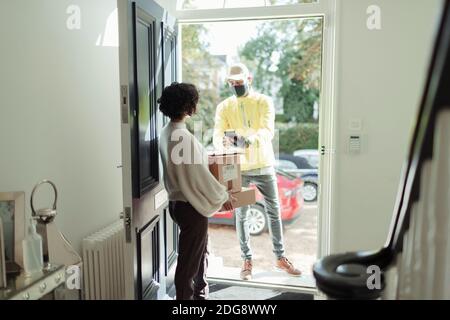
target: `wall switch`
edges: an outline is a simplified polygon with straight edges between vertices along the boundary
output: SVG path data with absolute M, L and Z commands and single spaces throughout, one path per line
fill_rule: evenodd
M 362 129 L 362 120 L 360 119 L 351 119 L 349 122 L 349 130 L 354 131 L 361 131 Z

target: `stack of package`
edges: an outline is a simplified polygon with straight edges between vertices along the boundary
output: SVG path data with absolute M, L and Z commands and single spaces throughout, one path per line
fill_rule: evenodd
M 256 203 L 256 190 L 251 188 L 242 188 L 242 182 L 240 160 L 241 154 L 236 152 L 230 153 L 222 152 L 224 153 L 215 153 L 209 154 L 209 167 L 210 171 L 222 185 L 226 187 L 228 191 L 232 193 L 234 198 L 236 199 L 233 203 L 234 208 L 239 208 L 245 206 L 251 205 Z M 226 211 L 223 207 L 220 211 Z

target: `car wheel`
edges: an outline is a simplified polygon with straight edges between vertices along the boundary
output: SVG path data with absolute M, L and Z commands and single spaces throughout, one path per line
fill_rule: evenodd
M 317 200 L 318 194 L 317 185 L 313 183 L 306 182 L 303 187 L 303 197 L 306 202 L 313 202 Z
M 264 207 L 258 205 L 254 205 L 249 208 L 247 212 L 248 223 L 251 236 L 252 235 L 259 235 L 263 233 L 266 229 L 267 227 L 267 221 L 265 212 Z

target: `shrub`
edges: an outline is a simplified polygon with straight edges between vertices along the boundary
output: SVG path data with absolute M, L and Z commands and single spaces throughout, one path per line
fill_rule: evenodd
M 319 128 L 318 124 L 302 123 L 289 128 L 280 128 L 279 135 L 279 148 L 280 153 L 292 154 L 294 151 L 302 149 L 318 149 L 319 135 Z

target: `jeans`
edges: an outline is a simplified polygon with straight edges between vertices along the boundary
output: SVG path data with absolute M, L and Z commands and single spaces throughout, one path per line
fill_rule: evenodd
M 284 256 L 283 234 L 280 207 L 278 193 L 277 178 L 275 174 L 269 174 L 271 175 L 249 176 L 242 175 L 242 181 L 243 187 L 247 187 L 251 184 L 254 184 L 264 197 L 265 207 L 268 220 L 268 224 L 273 246 L 273 251 L 277 259 L 278 259 Z M 250 234 L 248 222 L 247 210 L 249 206 L 236 209 L 236 228 L 241 250 L 241 255 L 243 259 L 252 259 L 252 251 L 250 245 Z

